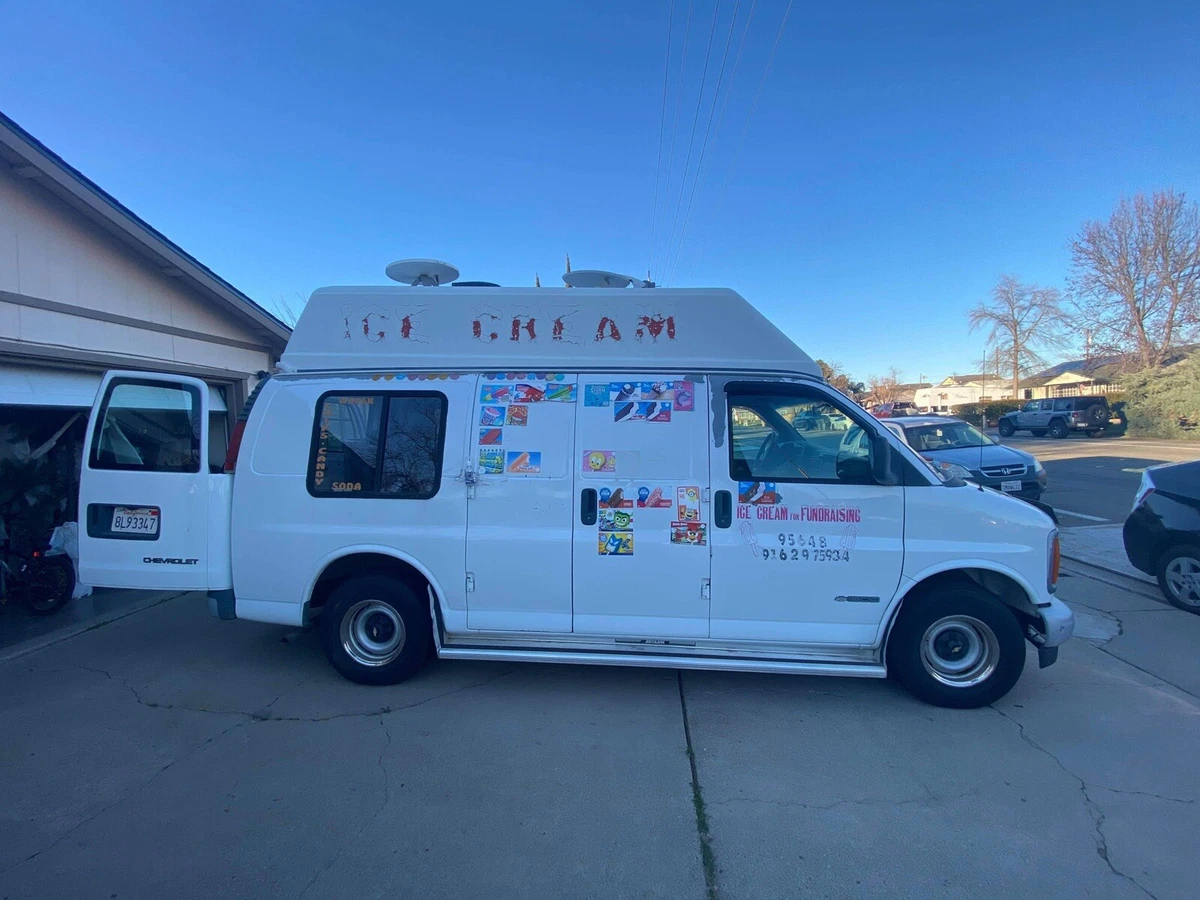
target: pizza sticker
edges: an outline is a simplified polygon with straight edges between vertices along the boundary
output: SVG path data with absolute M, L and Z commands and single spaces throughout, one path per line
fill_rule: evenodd
M 528 421 L 528 415 L 529 407 L 526 405 L 512 405 L 507 408 L 507 415 L 505 419 L 505 424 L 513 426 L 526 426 Z

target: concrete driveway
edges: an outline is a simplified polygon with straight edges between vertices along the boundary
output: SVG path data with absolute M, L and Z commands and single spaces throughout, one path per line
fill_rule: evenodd
M 594 668 L 440 663 L 404 686 L 371 689 L 344 682 L 326 666 L 312 634 L 207 618 L 201 597 L 181 597 L 0 666 L 0 898 L 34 898 L 633 897 L 695 898 L 1052 896 L 1194 897 L 1195 834 L 1200 833 L 1196 750 L 1200 745 L 1200 618 L 1167 607 L 1150 591 L 1080 568 L 1061 588 L 1080 613 L 1080 633 L 1054 668 L 1039 672 L 1032 659 L 1021 684 L 996 707 L 961 713 L 923 706 L 888 682 Z

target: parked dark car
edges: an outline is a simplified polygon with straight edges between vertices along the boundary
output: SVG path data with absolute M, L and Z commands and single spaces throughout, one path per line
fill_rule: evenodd
M 1127 557 L 1134 567 L 1157 578 L 1164 595 L 1175 606 L 1200 615 L 1200 459 L 1190 462 L 1154 466 L 1144 471 L 1132 512 L 1124 523 L 1123 536 Z

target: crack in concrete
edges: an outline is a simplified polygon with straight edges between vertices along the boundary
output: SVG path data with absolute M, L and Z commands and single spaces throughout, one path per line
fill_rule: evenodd
M 218 709 L 159 702 L 146 699 L 126 679 L 99 668 L 77 665 L 72 667 L 102 675 L 128 689 L 138 704 L 148 708 L 192 712 L 216 715 L 241 716 L 257 722 L 284 722 L 321 723 L 347 718 L 371 718 L 415 708 L 464 691 L 484 686 L 509 675 L 517 670 L 511 669 L 491 676 L 483 680 L 454 688 L 414 702 L 396 706 L 387 706 L 377 709 L 359 712 L 348 712 L 314 717 L 270 715 L 266 713 L 284 696 L 312 679 L 306 678 L 287 688 L 263 707 L 253 712 L 236 709 Z
M 316 871 L 310 880 L 297 897 L 297 900 L 301 900 L 327 872 L 331 870 L 350 848 L 356 844 L 359 838 L 375 821 L 389 804 L 391 799 L 390 776 L 382 760 L 392 742 L 392 737 L 382 714 L 379 714 L 379 723 L 384 732 L 385 740 L 377 759 L 377 765 L 383 775 L 383 800 L 375 811 L 349 840 L 344 842 L 328 863 Z
M 992 709 L 1003 718 L 1013 723 L 1018 729 L 1019 735 L 1024 742 L 1049 758 L 1065 773 L 1078 782 L 1084 805 L 1093 821 L 1094 827 L 1094 837 L 1097 853 L 1114 875 L 1128 882 L 1140 890 L 1153 900 L 1158 900 L 1155 894 L 1130 875 L 1117 868 L 1111 860 L 1107 839 L 1103 829 L 1107 817 L 1089 794 L 1089 787 L 1112 790 L 1102 785 L 1091 785 L 1084 779 L 1067 768 L 1056 754 L 1034 740 L 1027 734 L 1023 723 L 993 705 Z
M 203 741 L 181 756 L 169 761 L 144 782 L 76 824 L 61 834 L 46 846 L 37 850 L 15 863 L 0 871 L 0 874 L 5 874 L 53 849 L 81 828 L 143 791 L 168 770 L 199 752 L 247 723 L 243 722 L 235 722 L 227 728 Z
M 814 804 L 775 798 L 738 797 L 709 802 L 708 806 L 725 806 L 740 803 L 756 803 L 790 808 L 794 807 L 817 811 L 825 811 L 848 805 L 855 806 L 891 806 L 900 807 L 917 804 L 928 804 L 957 800 L 978 795 L 979 789 L 972 789 L 955 794 L 939 795 L 935 793 L 926 785 L 922 784 L 925 794 L 918 797 L 913 797 L 902 800 L 892 800 L 876 798 L 860 799 L 845 798 L 826 804 Z

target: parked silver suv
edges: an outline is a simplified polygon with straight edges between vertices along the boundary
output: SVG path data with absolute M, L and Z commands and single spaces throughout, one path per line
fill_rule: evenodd
M 1108 402 L 1104 395 L 1047 399 L 1028 401 L 1020 410 L 1006 414 L 1000 418 L 998 423 L 999 435 L 1007 437 L 1020 430 L 1026 430 L 1039 437 L 1047 434 L 1055 438 L 1064 438 L 1072 431 L 1085 432 L 1090 437 L 1097 438 L 1104 435 L 1111 418 Z

